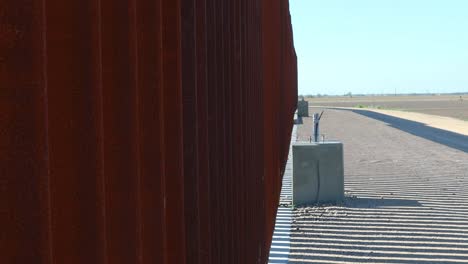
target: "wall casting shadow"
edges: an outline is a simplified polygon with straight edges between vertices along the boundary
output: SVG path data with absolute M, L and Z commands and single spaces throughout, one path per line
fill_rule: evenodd
M 426 124 L 418 122 L 408 120 L 383 114 L 365 110 L 349 109 L 345 109 L 361 115 L 381 121 L 386 123 L 390 126 L 400 130 L 404 131 L 413 135 L 427 139 L 437 143 L 442 144 L 455 149 L 468 153 L 468 136 L 428 126 Z

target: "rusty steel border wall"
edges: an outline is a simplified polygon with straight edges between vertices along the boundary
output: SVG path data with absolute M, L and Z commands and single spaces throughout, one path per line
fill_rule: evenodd
M 152 263 L 170 264 L 267 263 L 284 168 L 286 162 L 297 99 L 297 67 L 288 0 L 3 0 L 0 4 L 0 253 L 0 263 L 57 263 L 77 264 Z

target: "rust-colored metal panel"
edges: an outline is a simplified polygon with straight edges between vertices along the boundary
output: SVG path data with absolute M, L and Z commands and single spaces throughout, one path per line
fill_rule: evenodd
M 165 120 L 165 186 L 166 189 L 164 210 L 166 215 L 166 222 L 165 222 L 168 263 L 183 263 L 186 261 L 184 208 L 184 189 L 183 146 L 182 101 L 181 48 L 181 21 L 180 17 L 181 5 L 179 0 L 162 0 L 162 31 L 163 37 L 162 41 L 163 45 L 162 59 L 163 67 L 163 88 Z
M 140 234 L 139 263 L 168 263 L 165 259 L 165 246 L 164 209 L 164 196 L 165 192 L 163 178 L 164 173 L 163 166 L 164 159 L 163 152 L 164 147 L 163 134 L 163 96 L 161 87 L 162 81 L 162 67 L 161 18 L 161 6 L 160 1 L 146 0 L 138 0 L 136 4 L 137 19 L 136 26 L 138 80 L 137 84 L 139 92 L 138 111 L 140 142 L 140 174 L 138 199 L 139 203 Z
M 199 205 L 198 197 L 199 189 L 198 160 L 198 134 L 197 123 L 198 107 L 197 86 L 196 77 L 197 73 L 196 54 L 196 45 L 195 0 L 181 0 L 181 9 L 182 67 L 182 93 L 183 100 L 182 104 L 183 110 L 183 141 L 184 185 L 189 187 L 184 189 L 184 208 L 186 232 L 185 236 L 190 239 L 185 240 L 186 258 L 192 263 L 199 263 L 200 228 Z
M 195 262 L 212 264 L 211 247 L 211 212 L 210 199 L 211 195 L 210 186 L 210 175 L 209 144 L 208 105 L 207 72 L 207 56 L 208 52 L 207 47 L 207 20 L 206 16 L 207 12 L 206 4 L 206 0 L 199 0 L 195 2 L 195 31 L 196 41 L 195 45 L 196 49 L 196 86 L 197 108 L 197 128 L 198 152 L 197 159 L 198 187 L 197 191 L 198 199 L 199 233 L 198 258 L 193 259 L 194 264 Z
M 47 133 L 50 199 L 50 222 L 52 263 L 100 263 L 103 249 L 100 242 L 102 230 L 98 229 L 101 214 L 98 213 L 103 205 L 99 203 L 100 196 L 96 181 L 101 177 L 101 169 L 99 111 L 96 94 L 99 80 L 96 74 L 98 70 L 96 51 L 98 46 L 95 29 L 97 10 L 94 1 L 45 1 L 45 65 L 47 100 Z
M 297 65 L 287 0 L 87 0 L 57 1 L 5 0 L 0 2 L 0 101 L 1 227 L 5 231 L 0 240 L 0 263 L 175 263 L 266 263 L 272 235 L 297 98 Z
M 103 159 L 104 169 L 106 248 L 107 262 L 112 263 L 128 263 L 136 261 L 138 252 L 138 233 L 139 225 L 137 217 L 138 199 L 138 180 L 140 179 L 138 150 L 140 145 L 138 132 L 137 111 L 138 90 L 135 75 L 139 73 L 135 63 L 134 44 L 134 4 L 129 0 L 103 0 L 101 5 L 102 33 L 102 75 L 103 97 Z
M 12 0 L 0 1 L 0 231 L 0 263 L 50 263 L 51 259 L 49 226 L 50 222 L 49 200 L 50 190 L 48 168 L 47 120 L 46 113 L 47 100 L 46 85 L 46 77 L 44 73 L 44 57 L 45 50 L 43 29 L 44 25 L 44 9 L 42 1 Z
M 282 111 L 278 111 L 278 107 L 281 107 L 281 75 L 281 55 L 282 57 L 281 47 L 282 41 L 276 41 L 278 34 L 283 33 L 277 31 L 282 27 L 281 16 L 280 0 L 275 0 L 269 1 L 263 0 L 263 6 L 264 6 L 262 14 L 263 23 L 271 26 L 264 28 L 262 38 L 263 43 L 265 43 L 262 54 L 264 63 L 263 69 L 264 83 L 265 88 L 263 91 L 265 115 L 263 121 L 265 130 L 264 133 L 264 171 L 265 175 L 280 175 L 280 165 L 279 154 L 282 144 L 276 144 L 281 129 L 278 116 Z M 278 203 L 277 193 L 280 188 L 280 177 L 266 177 L 264 186 L 265 192 L 265 203 L 269 205 Z M 265 239 L 271 237 L 274 226 L 272 221 L 265 222 Z M 269 206 L 265 209 L 269 219 L 273 219 L 276 212 L 276 207 Z M 269 245 L 268 242 L 263 249 L 268 251 Z

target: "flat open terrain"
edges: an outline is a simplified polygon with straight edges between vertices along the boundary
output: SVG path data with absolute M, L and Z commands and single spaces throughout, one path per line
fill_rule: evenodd
M 451 117 L 468 121 L 468 95 L 462 95 L 462 100 L 460 100 L 460 96 L 454 95 L 436 95 L 432 96 L 428 95 L 408 96 L 400 96 L 368 96 L 346 97 L 332 97 L 310 98 L 306 99 L 310 102 L 310 106 L 323 106 L 346 107 L 355 107 L 359 105 L 363 106 L 378 107 L 386 109 L 392 109 L 416 112 L 435 115 Z
M 297 208 L 293 213 L 289 263 L 468 263 L 468 136 L 458 134 L 422 125 L 416 122 L 366 111 L 338 110 L 325 110 L 321 126 L 321 133 L 325 134 L 327 139 L 336 139 L 344 142 L 345 168 L 345 189 L 347 198 L 342 205 L 336 206 Z M 311 118 L 303 118 L 303 124 L 297 127 L 298 140 L 308 140 L 311 129 Z

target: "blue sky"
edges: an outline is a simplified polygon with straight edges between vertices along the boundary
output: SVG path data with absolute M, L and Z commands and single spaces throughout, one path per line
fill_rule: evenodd
M 420 93 L 468 92 L 468 0 L 289 0 L 293 24 L 295 48 L 298 56 L 299 78 L 299 94 L 320 94 L 374 93 Z

